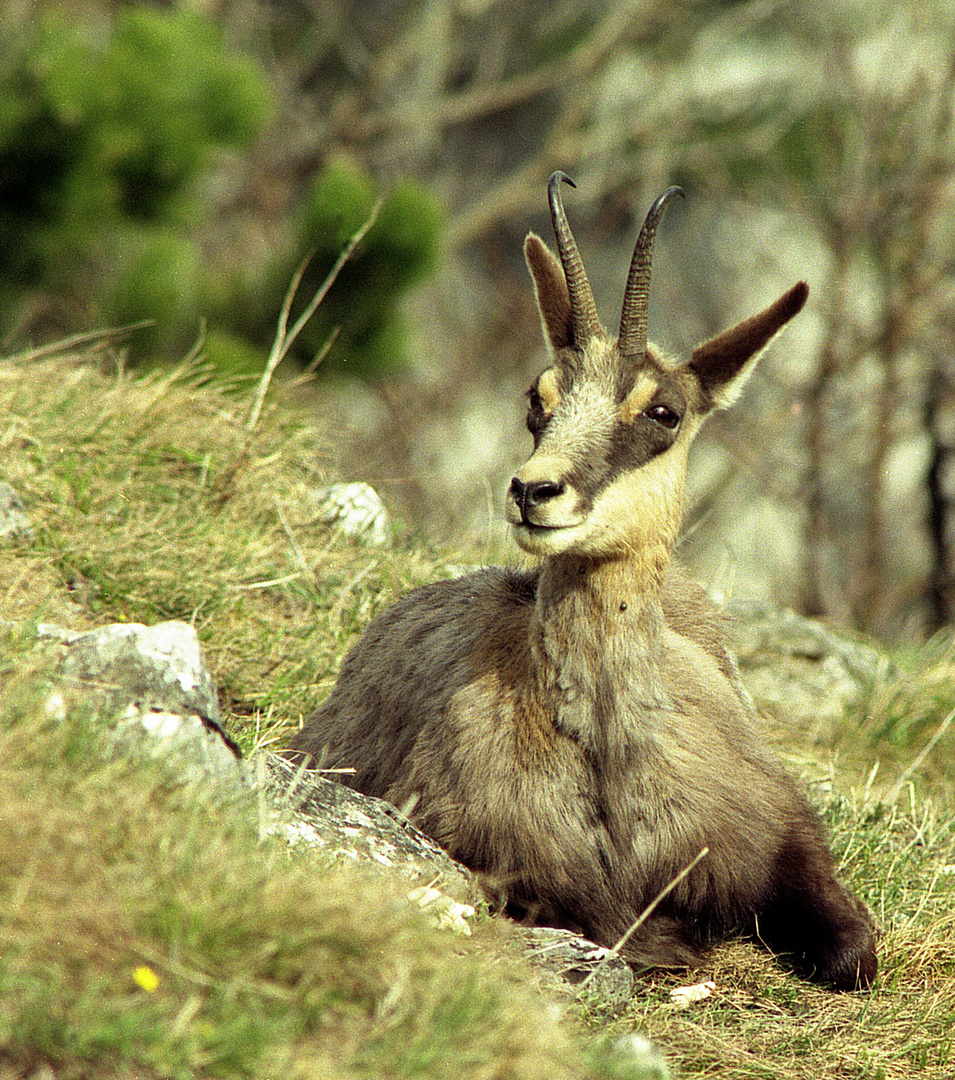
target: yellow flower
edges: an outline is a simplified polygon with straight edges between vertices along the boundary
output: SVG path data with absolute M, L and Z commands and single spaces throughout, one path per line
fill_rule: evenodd
M 135 968 L 132 973 L 132 976 L 137 985 L 147 992 L 152 993 L 156 991 L 159 985 L 160 980 L 156 973 L 148 966 L 142 965 Z

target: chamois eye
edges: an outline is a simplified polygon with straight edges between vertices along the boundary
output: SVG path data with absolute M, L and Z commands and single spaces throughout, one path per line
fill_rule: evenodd
M 550 418 L 544 407 L 543 400 L 536 387 L 532 387 L 527 393 L 528 403 L 528 409 L 526 419 L 526 426 L 533 436 L 538 439 Z
M 657 404 L 652 406 L 645 411 L 644 415 L 655 422 L 670 430 L 676 429 L 680 422 L 680 416 L 671 407 L 661 404 Z

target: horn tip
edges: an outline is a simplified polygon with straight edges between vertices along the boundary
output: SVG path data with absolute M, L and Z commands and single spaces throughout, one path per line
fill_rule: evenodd
M 552 174 L 549 180 L 548 187 L 552 190 L 557 187 L 562 183 L 566 183 L 573 188 L 577 186 L 571 177 L 561 170 L 555 170 Z
M 685 190 L 676 184 L 668 188 L 660 195 L 655 199 L 648 216 L 652 217 L 663 210 L 663 209 L 674 197 L 679 196 L 685 200 L 687 197 Z

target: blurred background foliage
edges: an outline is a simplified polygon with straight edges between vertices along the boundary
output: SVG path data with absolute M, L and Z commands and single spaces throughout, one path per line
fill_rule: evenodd
M 670 214 L 659 238 L 650 332 L 675 353 L 740 318 L 802 276 L 811 283 L 810 307 L 775 347 L 740 406 L 710 424 L 695 454 L 685 558 L 724 590 L 782 601 L 842 623 L 893 636 L 930 633 L 955 618 L 955 9 L 945 0 L 731 0 L 411 0 L 223 0 L 157 5 L 62 2 L 5 5 L 6 41 L 0 66 L 0 335 L 8 352 L 83 327 L 153 318 L 156 326 L 133 339 L 132 358 L 179 357 L 197 341 L 214 365 L 232 373 L 259 370 L 290 278 L 311 252 L 300 301 L 304 305 L 379 195 L 385 199 L 379 218 L 300 341 L 297 363 L 307 366 L 337 331 L 318 381 L 294 390 L 335 436 L 341 472 L 374 482 L 409 520 L 434 533 L 490 528 L 499 494 L 523 451 L 519 395 L 543 360 L 537 319 L 521 258 L 521 240 L 529 226 L 547 236 L 545 179 L 558 166 L 574 176 L 579 188 L 565 200 L 606 320 L 611 326 L 641 213 L 663 186 L 680 182 L 690 197 Z
M 183 303 L 201 303 L 199 255 L 187 232 L 205 213 L 196 185 L 217 147 L 245 147 L 268 120 L 272 96 L 266 79 L 251 63 L 230 55 L 214 22 L 193 12 L 133 7 L 119 10 L 107 25 L 45 10 L 7 36 L 0 71 L 0 280 L 5 317 L 17 314 L 26 289 L 37 289 L 37 304 L 53 310 L 29 313 L 34 319 L 83 317 L 85 308 L 110 307 L 112 297 L 143 290 L 142 314 L 168 315 L 174 298 Z
M 136 5 L 75 19 L 54 8 L 14 29 L 0 65 L 0 313 L 16 335 L 43 335 L 101 323 L 154 322 L 134 339 L 136 357 L 177 356 L 199 335 L 201 322 L 212 326 L 207 352 L 227 373 L 261 368 L 288 283 L 306 253 L 312 254 L 301 292 L 315 291 L 350 236 L 367 217 L 378 195 L 374 179 L 355 161 L 331 160 L 304 186 L 283 238 L 260 257 L 226 269 L 227 252 L 218 252 L 206 226 L 216 193 L 208 187 L 229 153 L 249 153 L 254 140 L 272 137 L 276 92 L 259 57 L 227 44 L 228 22 L 195 10 Z M 403 355 L 397 299 L 433 262 L 439 223 L 437 208 L 420 187 L 408 181 L 389 191 L 378 223 L 339 282 L 334 297 L 299 341 L 303 353 L 317 352 L 334 325 L 342 327 L 338 351 L 350 358 L 357 373 L 385 370 Z

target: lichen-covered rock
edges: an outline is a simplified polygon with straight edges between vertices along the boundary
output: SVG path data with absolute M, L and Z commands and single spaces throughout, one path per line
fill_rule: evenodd
M 468 920 L 473 919 L 477 912 L 473 905 L 454 901 L 444 893 L 430 885 L 413 887 L 406 896 L 428 914 L 433 924 L 440 928 L 446 928 L 465 935 L 471 935 L 471 928 Z
M 630 998 L 634 985 L 634 976 L 631 967 L 607 948 L 595 944 L 568 930 L 544 927 L 528 927 L 521 930 L 526 942 L 526 956 L 535 965 L 555 975 L 578 992 L 582 989 L 590 991 L 603 1002 L 611 1004 L 623 1004 Z
M 131 705 L 110 732 L 114 747 L 125 753 L 143 754 L 154 760 L 161 760 L 178 783 L 200 785 L 207 788 L 214 783 L 222 795 L 246 793 L 249 789 L 246 774 L 230 740 L 226 741 L 224 734 L 196 715 L 181 715 L 165 711 L 145 710 Z
M 432 885 L 455 902 L 470 903 L 479 898 L 480 890 L 469 871 L 451 858 L 440 846 L 416 828 L 396 809 L 384 801 L 358 792 L 312 771 L 304 772 L 289 760 L 266 754 L 267 788 L 276 810 L 275 818 L 265 829 L 294 845 L 308 845 L 332 861 L 346 861 L 372 864 L 402 875 L 415 885 Z
M 56 632 L 55 628 L 39 627 L 39 635 L 58 636 L 64 646 L 60 671 L 65 676 L 94 686 L 103 697 L 106 708 L 112 711 L 134 704 L 145 711 L 152 709 L 184 715 L 195 715 L 218 725 L 219 714 L 216 690 L 205 664 L 200 644 L 194 628 L 185 623 L 171 621 L 149 626 L 138 624 L 113 624 L 83 633 Z

